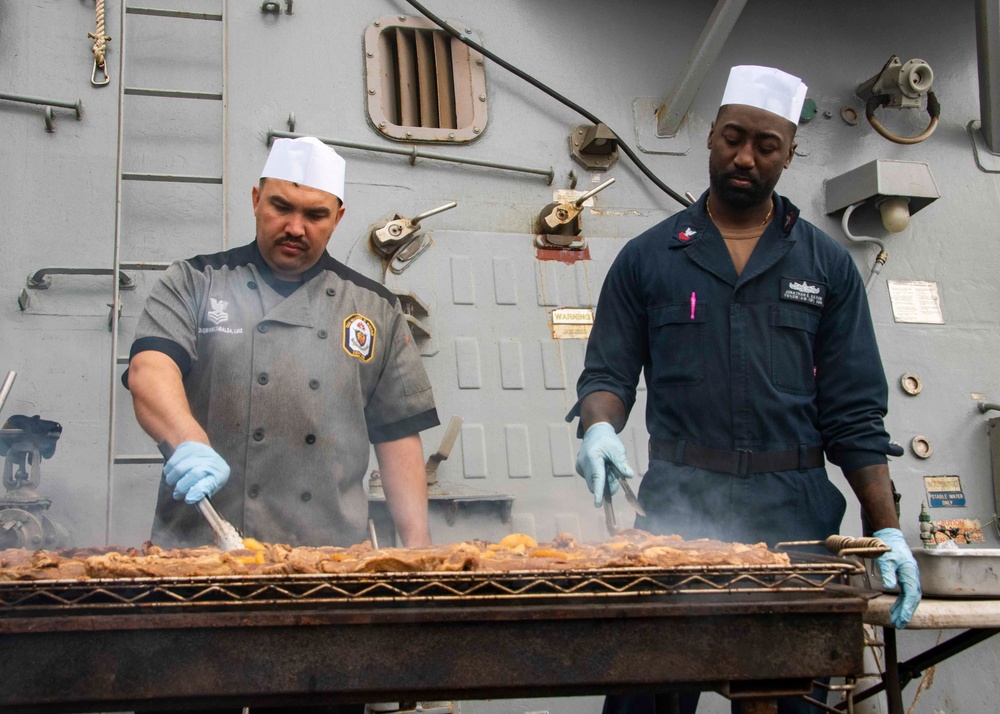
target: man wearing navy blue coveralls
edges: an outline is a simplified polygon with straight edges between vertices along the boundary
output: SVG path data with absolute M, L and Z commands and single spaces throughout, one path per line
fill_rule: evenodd
M 878 562 L 890 585 L 898 578 L 902 593 L 893 608 L 893 624 L 904 628 L 921 597 L 916 564 L 899 528 L 886 456 L 902 454 L 883 427 L 888 391 L 862 281 L 849 252 L 799 216 L 799 209 L 773 189 L 794 156 L 796 124 L 807 89 L 798 78 L 770 67 L 733 67 L 720 110 L 708 136 L 710 189 L 694 204 L 630 241 L 618 255 L 602 287 L 574 410 L 583 439 L 576 466 L 601 507 L 605 491 L 618 492 L 618 478 L 635 476 L 618 435 L 633 405 L 640 371 L 646 380 L 650 463 L 637 496 L 647 515 L 636 519 L 635 526 L 655 533 L 740 542 L 814 540 L 839 532 L 846 500 L 826 476 L 824 457 L 842 469 L 875 533 L 892 548 Z M 607 697 L 605 713 L 662 713 L 679 705 L 676 695 Z M 800 699 L 779 700 L 779 712 L 820 711 Z M 697 694 L 680 696 L 680 711 L 695 711 Z

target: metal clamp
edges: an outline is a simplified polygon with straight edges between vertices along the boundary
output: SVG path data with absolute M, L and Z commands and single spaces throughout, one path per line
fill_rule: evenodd
M 430 240 L 421 234 L 419 228 L 422 220 L 457 206 L 457 202 L 453 201 L 409 219 L 397 213 L 391 220 L 377 222 L 370 232 L 370 243 L 375 253 L 392 263 L 391 268 L 394 273 L 399 274 L 421 253 L 430 245 Z
M 580 218 L 584 203 L 590 198 L 614 183 L 616 179 L 611 178 L 598 186 L 582 194 L 572 201 L 550 203 L 541 210 L 538 219 L 538 231 L 544 238 L 542 242 L 549 245 L 538 245 L 544 247 L 580 249 L 585 246 L 585 242 L 573 240 L 582 232 L 582 226 Z

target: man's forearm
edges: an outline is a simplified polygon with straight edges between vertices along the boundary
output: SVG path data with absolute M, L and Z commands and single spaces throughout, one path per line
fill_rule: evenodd
M 165 440 L 175 447 L 184 441 L 194 441 L 209 444 L 208 435 L 192 415 L 184 388 L 181 374 L 175 362 L 165 354 L 154 351 L 145 351 L 133 356 L 129 368 L 129 387 L 137 420 L 144 430 L 158 443 Z
M 588 394 L 583 400 L 580 407 L 580 417 L 581 427 L 584 432 L 596 422 L 608 422 L 613 426 L 616 432 L 620 432 L 624 428 L 627 417 L 624 404 L 619 397 L 609 391 L 599 391 Z
M 877 464 L 862 468 L 845 476 L 856 495 L 870 523 L 875 531 L 885 528 L 899 528 L 899 521 L 895 509 L 895 503 L 887 464 Z
M 391 516 L 404 545 L 408 547 L 430 545 L 426 475 L 423 457 L 422 443 L 418 434 L 393 441 L 378 443 L 374 445 L 384 492 Z

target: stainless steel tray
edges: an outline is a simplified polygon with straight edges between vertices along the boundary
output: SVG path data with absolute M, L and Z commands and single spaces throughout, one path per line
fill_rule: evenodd
M 921 585 L 925 596 L 961 598 L 1000 598 L 1000 549 L 914 549 L 913 553 L 920 569 Z

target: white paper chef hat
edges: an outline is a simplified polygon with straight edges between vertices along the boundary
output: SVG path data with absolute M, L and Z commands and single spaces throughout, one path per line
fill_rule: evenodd
M 302 137 L 294 139 L 283 138 L 275 139 L 260 178 L 275 178 L 322 190 L 334 195 L 343 203 L 344 197 L 345 175 L 346 162 L 333 148 L 312 137 Z
M 807 87 L 799 78 L 774 68 L 754 65 L 741 65 L 732 67 L 721 105 L 740 104 L 759 108 L 778 115 L 798 125 L 803 104 L 806 97 Z

